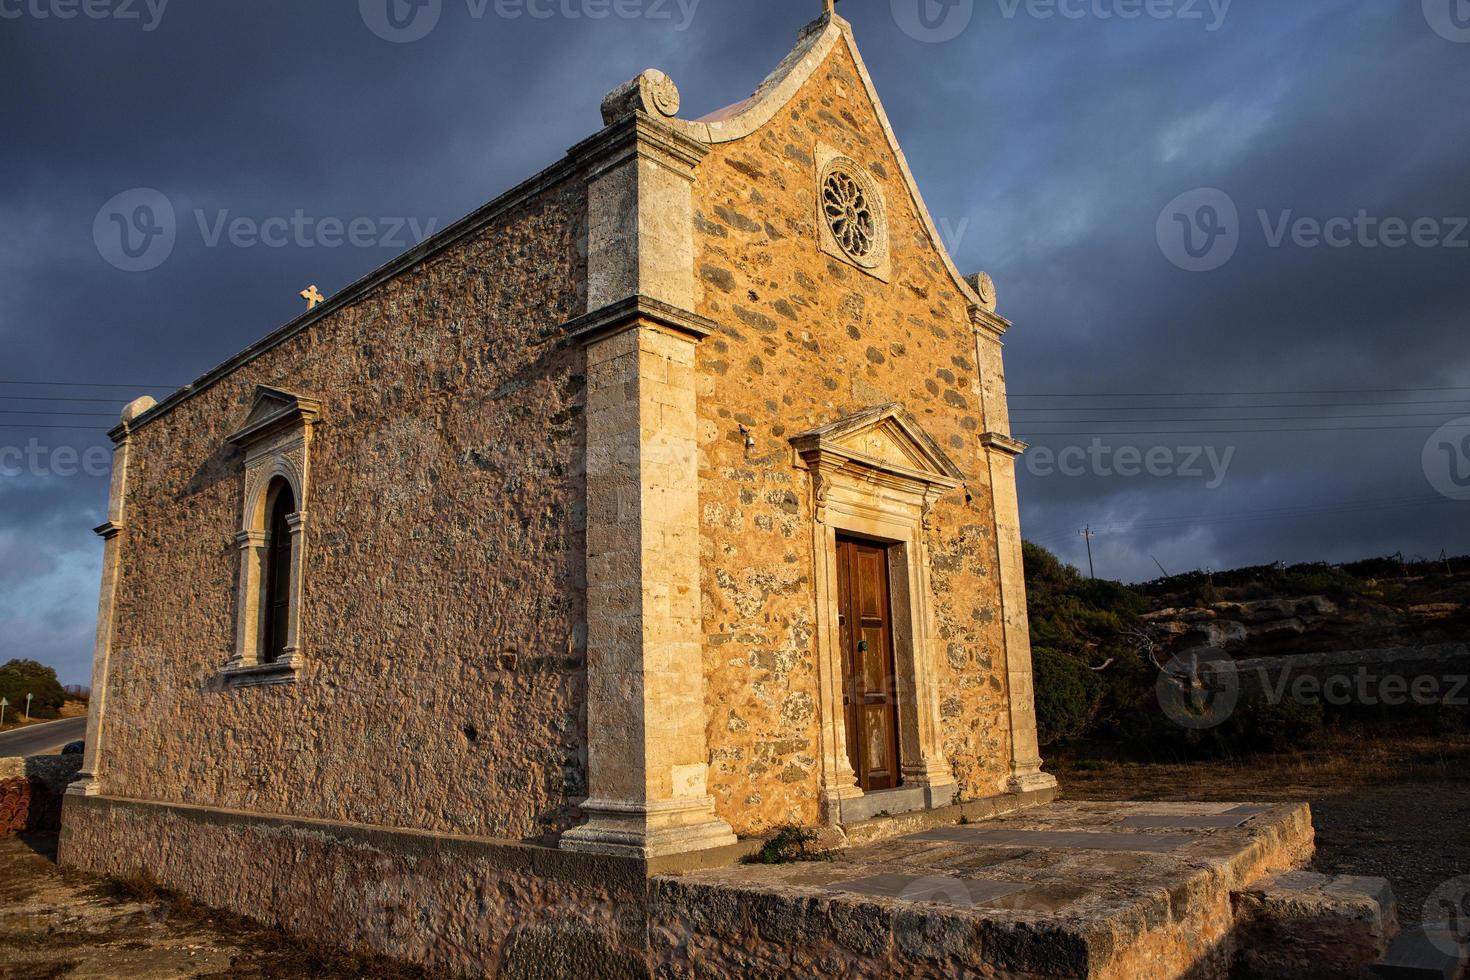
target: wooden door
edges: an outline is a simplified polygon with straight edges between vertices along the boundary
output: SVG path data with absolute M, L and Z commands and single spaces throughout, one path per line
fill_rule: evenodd
M 896 701 L 887 548 L 857 539 L 838 538 L 837 547 L 839 638 L 844 664 L 844 705 L 850 762 L 864 791 L 894 788 L 900 784 Z

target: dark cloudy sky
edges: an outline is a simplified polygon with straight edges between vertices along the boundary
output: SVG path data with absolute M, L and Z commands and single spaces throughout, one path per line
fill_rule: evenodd
M 1470 230 L 1470 5 L 1460 0 L 1009 0 L 846 0 L 843 4 L 930 206 L 962 271 L 991 270 L 1014 329 L 1007 344 L 1016 433 L 1036 446 L 1020 480 L 1026 534 L 1086 567 L 1078 528 L 1091 524 L 1099 574 L 1125 578 L 1245 563 L 1470 552 L 1470 423 L 1435 430 L 1470 415 Z M 744 97 L 787 51 L 819 0 L 427 0 L 420 10 L 404 0 L 321 3 L 280 0 L 0 0 L 0 513 L 0 657 L 35 655 L 79 683 L 89 672 L 106 484 L 95 450 L 121 404 L 138 394 L 165 395 L 299 312 L 307 283 L 332 293 L 402 250 L 420 229 L 442 227 L 550 162 L 597 127 L 601 94 L 645 67 L 665 68 L 680 85 L 688 118 Z M 356 243 L 340 244 L 330 221 L 358 222 Z M 1303 218 L 1329 227 L 1330 245 Z

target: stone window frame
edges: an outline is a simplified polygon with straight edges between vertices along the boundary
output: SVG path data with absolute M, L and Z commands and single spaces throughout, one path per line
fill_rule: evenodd
M 891 232 L 886 201 L 881 187 L 868 169 L 849 156 L 830 146 L 819 143 L 815 147 L 816 181 L 814 191 L 815 219 L 821 251 L 884 282 L 890 282 L 892 274 Z M 873 248 L 869 254 L 861 258 L 853 256 L 836 238 L 825 213 L 825 188 L 830 176 L 840 172 L 858 184 L 865 196 L 874 219 L 875 229 Z
M 939 642 L 933 619 L 933 594 L 926 536 L 933 506 L 942 496 L 964 484 L 964 475 L 900 405 L 886 405 L 869 409 L 791 439 L 798 467 L 809 471 L 813 506 L 812 535 L 820 713 L 819 746 L 823 770 L 822 794 L 830 823 L 841 824 L 871 818 L 878 801 L 898 792 L 913 798 L 913 809 L 949 805 L 957 788 L 952 768 L 944 757 L 939 712 Z M 846 669 L 838 637 L 836 548 L 838 535 L 853 535 L 889 545 L 889 582 L 898 706 L 901 788 L 866 794 L 859 788 L 847 754 L 842 682 Z M 854 449 L 869 434 L 885 439 L 911 458 L 907 464 Z
M 304 658 L 302 605 L 305 579 L 307 515 L 312 434 L 321 413 L 321 403 L 317 398 L 263 385 L 257 387 L 245 423 L 226 440 L 243 452 L 243 486 L 240 528 L 234 538 L 239 550 L 233 650 L 220 676 L 227 687 L 244 687 L 295 682 Z M 263 631 L 266 571 L 265 564 L 269 559 L 269 523 L 277 481 L 284 481 L 292 493 L 297 510 L 286 516 L 292 539 L 287 629 L 284 653 L 270 662 L 263 657 L 268 640 Z

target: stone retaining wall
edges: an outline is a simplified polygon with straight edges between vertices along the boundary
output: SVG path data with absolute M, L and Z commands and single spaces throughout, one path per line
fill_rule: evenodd
M 83 758 L 80 754 L 70 755 L 0 758 L 0 837 L 25 832 L 57 832 L 60 828 L 61 804 L 67 784 L 76 778 Z
M 646 866 L 642 862 L 510 842 L 315 820 L 262 816 L 195 807 L 68 795 L 59 856 L 61 865 L 125 879 L 145 875 L 204 904 L 246 915 L 264 924 L 341 947 L 381 953 L 451 975 L 532 976 L 554 964 L 553 975 L 635 976 L 644 974 Z

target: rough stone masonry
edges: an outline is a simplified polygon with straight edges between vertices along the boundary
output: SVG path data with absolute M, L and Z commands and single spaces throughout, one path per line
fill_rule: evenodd
M 804 30 L 795 49 L 751 98 L 695 122 L 678 118 L 678 89 L 650 70 L 607 96 L 601 129 L 555 164 L 160 402 L 135 401 L 112 432 L 115 449 L 85 765 L 67 800 L 61 860 L 111 874 L 146 870 L 167 885 L 270 923 L 455 969 L 500 968 L 524 919 L 570 908 L 601 947 L 627 951 L 654 870 L 729 862 L 750 838 L 782 825 L 852 826 L 986 799 L 1001 809 L 1048 800 L 1055 786 L 1038 756 L 1013 465 L 1025 447 L 1010 437 L 995 284 L 955 269 L 925 208 L 846 22 L 830 13 Z M 854 541 L 873 562 L 843 564 Z

